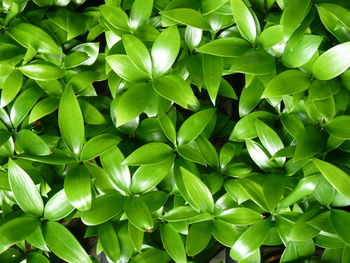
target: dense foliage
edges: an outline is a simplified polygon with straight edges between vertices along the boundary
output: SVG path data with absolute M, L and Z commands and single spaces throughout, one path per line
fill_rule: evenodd
M 350 2 L 346 0 L 118 0 L 101 1 L 67 0 L 0 0 L 0 164 L 0 262 L 23 262 L 34 263 L 57 262 L 88 263 L 97 261 L 89 250 L 92 244 L 97 254 L 103 251 L 111 262 L 162 263 L 207 262 L 225 246 L 230 248 L 230 257 L 240 262 L 287 262 L 303 259 L 326 262 L 350 262 L 350 143 L 350 69 Z

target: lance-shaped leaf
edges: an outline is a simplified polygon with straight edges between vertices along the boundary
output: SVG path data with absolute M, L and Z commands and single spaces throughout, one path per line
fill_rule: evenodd
M 32 252 L 28 254 L 27 258 L 27 262 L 30 263 L 50 263 L 49 259 L 42 255 L 42 254 L 36 252 Z
M 214 208 L 214 201 L 210 191 L 206 185 L 202 182 L 202 180 L 192 173 L 186 169 L 182 167 L 180 167 L 181 172 L 183 180 L 185 187 L 190 199 L 191 199 L 196 206 L 195 208 L 209 213 L 213 212 Z
M 99 224 L 98 231 L 98 236 L 100 244 L 101 245 L 103 250 L 109 259 L 114 262 L 118 261 L 119 258 L 120 260 L 120 247 L 117 235 L 113 226 L 110 222 L 107 222 L 100 225 Z
M 314 77 L 321 80 L 328 80 L 337 77 L 345 71 L 350 67 L 350 42 L 346 42 L 335 46 L 328 50 L 315 60 L 312 70 Z
M 272 157 L 273 155 L 284 147 L 283 143 L 278 134 L 268 125 L 262 121 L 258 119 L 256 121 L 256 128 L 258 135 L 259 139 L 265 148 L 265 150 L 266 148 Z M 279 165 L 280 166 L 282 167 L 285 161 L 285 158 L 277 158 L 276 161 Z
M 169 262 L 170 259 L 166 252 L 164 251 L 163 250 L 150 248 L 151 249 L 147 249 L 142 252 L 134 257 L 130 262 L 131 263 L 151 263 L 155 262 L 160 263 L 165 263 Z
M 316 175 L 312 175 L 304 178 L 300 180 L 294 189 L 281 201 L 280 200 L 279 206 L 280 208 L 284 208 L 289 206 L 296 202 L 302 198 L 312 193 L 317 185 L 320 176 L 321 175 L 317 174 Z
M 275 77 L 268 83 L 262 96 L 264 98 L 277 97 L 285 95 L 293 94 L 298 93 L 304 91 L 309 88 L 311 84 L 310 80 L 305 73 L 298 70 L 288 70 L 281 73 Z
M 333 136 L 344 139 L 350 139 L 350 126 L 349 128 L 350 116 L 348 115 L 341 115 L 343 116 L 338 116 L 333 119 L 327 123 L 326 128 L 330 135 L 331 134 Z
M 149 79 L 149 78 L 148 74 L 134 65 L 131 60 L 127 55 L 118 54 L 116 55 L 111 55 L 106 57 L 106 60 L 114 72 L 115 72 L 122 78 L 129 82 L 135 82 Z
M 87 254 L 83 248 L 73 235 L 62 225 L 56 222 L 51 222 L 49 221 L 44 223 L 43 231 L 45 240 L 50 250 L 60 258 L 70 263 L 92 263 L 92 261 Z
M 8 29 L 10 36 L 23 46 L 27 48 L 31 46 L 41 53 L 46 53 L 51 54 L 58 55 L 62 53 L 61 49 L 51 37 L 45 31 L 38 27 L 31 24 L 25 23 L 20 23 L 13 26 Z
M 27 216 L 18 216 L 3 223 L 0 227 L 0 254 L 7 250 L 10 246 L 14 244 L 23 240 L 33 232 L 35 231 L 39 224 L 39 219 L 35 217 Z
M 146 46 L 136 37 L 132 35 L 123 35 L 123 43 L 127 54 L 131 60 L 134 64 L 136 66 L 140 69 L 149 74 L 151 74 L 152 68 L 152 63 L 150 55 Z
M 233 225 L 229 223 L 227 223 L 219 219 L 212 222 L 211 232 L 215 239 L 222 244 L 228 247 L 230 247 L 233 245 L 240 235 L 240 233 L 238 229 Z
M 231 67 L 230 71 L 234 73 L 236 72 L 254 75 L 263 75 L 275 72 L 275 61 L 274 57 L 263 51 L 258 51 L 254 50 L 245 53 L 241 56 L 234 59 Z
M 213 104 L 215 105 L 216 97 L 218 93 L 221 81 L 223 70 L 223 61 L 222 57 L 220 57 L 209 55 L 204 55 L 203 58 L 202 62 L 204 81 L 206 87 L 209 94 L 209 96 Z
M 170 157 L 164 161 L 156 164 L 146 165 L 139 167 L 133 175 L 132 179 L 131 188 L 132 192 L 136 194 L 139 193 L 146 192 L 150 190 L 160 183 L 169 173 L 174 161 L 174 157 Z
M 119 149 L 118 147 L 114 147 L 102 154 L 100 157 L 101 162 L 103 167 L 109 175 L 110 178 L 113 183 L 119 188 L 126 192 L 129 192 L 130 185 L 131 183 L 130 172 L 128 166 L 122 162 L 125 160 L 125 159 L 122 153 Z
M 137 149 L 127 157 L 123 163 L 125 164 L 132 165 L 142 165 L 158 163 L 163 161 L 167 159 L 173 155 L 173 149 L 169 146 L 167 144 L 163 143 L 153 142 L 155 143 L 151 143 L 144 145 Z
M 181 106 L 188 109 L 190 105 L 197 105 L 198 101 L 193 92 L 191 87 L 186 81 L 179 77 L 174 75 L 169 75 L 159 78 L 153 82 L 153 87 L 156 92 L 161 96 L 167 99 L 175 102 Z
M 313 159 L 313 162 L 320 171 L 322 174 L 331 185 L 338 191 L 345 196 L 350 197 L 350 176 L 343 171 L 339 168 L 327 162 L 317 159 Z
M 183 144 L 188 143 L 196 139 L 204 130 L 214 115 L 217 109 L 213 108 L 208 108 L 210 109 L 203 110 L 196 113 L 189 117 L 181 126 L 178 132 L 178 134 L 177 139 L 179 144 Z
M 169 224 L 162 224 L 160 229 L 161 239 L 165 249 L 168 254 L 175 262 L 180 263 L 186 263 L 187 259 L 183 242 L 181 237 L 179 233 L 174 230 Z
M 143 112 L 144 112 L 149 103 L 151 96 L 152 89 L 149 83 L 139 83 L 133 86 L 132 86 L 121 96 L 117 106 L 116 113 L 116 119 L 118 127 L 125 124 L 138 116 Z
M 100 5 L 99 8 L 101 15 L 111 26 L 120 30 L 128 31 L 129 29 L 128 16 L 121 8 L 110 5 Z
M 22 73 L 18 70 L 14 70 L 16 71 L 12 71 L 7 77 L 6 80 L 3 84 L 2 89 L 0 101 L 0 107 L 4 107 L 14 99 L 20 90 L 22 86 L 23 81 L 23 77 Z
M 233 15 L 238 28 L 242 36 L 254 45 L 256 41 L 257 37 L 260 32 L 260 26 L 257 19 L 252 11 L 247 6 L 243 0 L 231 0 L 231 6 Z
M 159 35 L 155 41 L 152 47 L 151 53 L 153 65 L 153 69 L 152 70 L 155 77 L 161 76 L 169 70 L 173 64 L 179 52 L 180 46 L 180 38 L 178 30 L 176 27 L 169 27 L 161 33 Z
M 201 53 L 210 54 L 210 55 L 226 57 L 236 57 L 240 56 L 245 52 L 252 48 L 251 47 L 248 42 L 240 38 L 236 37 L 227 37 L 229 38 L 217 39 L 209 42 L 199 47 L 197 51 Z
M 126 202 L 124 206 L 125 208 L 125 213 L 128 218 L 129 221 L 136 227 L 142 231 L 149 231 L 153 229 L 153 220 L 150 212 L 147 206 L 143 200 L 141 198 L 137 197 L 133 197 Z
M 29 123 L 32 123 L 41 118 L 55 111 L 58 107 L 59 103 L 59 99 L 50 97 L 51 98 L 46 98 L 42 100 L 35 104 L 35 105 L 31 111 L 30 115 L 29 116 Z
M 270 219 L 266 219 L 254 225 L 249 227 L 236 241 L 232 247 L 230 252 L 230 256 L 234 259 L 240 261 L 246 258 L 255 252 L 255 250 L 259 248 L 264 241 L 270 228 L 270 223 L 271 225 Z
M 161 127 L 164 133 L 169 140 L 175 145 L 176 145 L 176 132 L 175 127 L 169 116 L 166 114 L 162 114 L 164 115 L 158 116 L 158 120 Z
M 132 224 L 133 223 L 128 222 L 128 227 L 129 237 L 131 242 L 133 246 L 136 250 L 136 251 L 141 252 L 144 239 L 144 232 L 139 229 Z
M 61 134 L 64 141 L 70 150 L 77 156 L 79 155 L 83 144 L 85 135 L 84 132 L 84 123 L 82 113 L 79 104 L 71 87 L 67 86 L 63 92 L 59 106 L 58 117 L 58 122 Z
M 18 165 L 11 159 L 9 159 L 8 168 L 8 177 L 9 183 L 15 199 L 20 208 L 25 212 L 39 216 L 41 216 L 43 212 L 44 208 L 43 201 L 37 188 L 29 175 Z
M 37 60 L 29 64 L 19 67 L 19 69 L 23 74 L 29 78 L 40 81 L 46 81 L 55 80 L 60 78 L 64 76 L 65 72 L 66 71 L 59 68 L 53 64 L 46 62 Z
M 29 130 L 25 129 L 23 129 L 17 134 L 16 138 L 16 142 L 24 152 L 35 155 L 47 155 L 51 153 L 51 151 L 49 147 L 45 141 L 39 136 L 33 132 Z
M 187 8 L 176 8 L 178 9 L 173 9 L 161 11 L 160 14 L 165 17 L 175 21 L 178 23 L 183 24 L 201 29 L 205 30 L 209 30 L 210 29 L 203 15 L 197 11 L 193 9 Z
M 85 144 L 81 153 L 81 155 L 80 159 L 84 161 L 93 159 L 98 156 L 102 154 L 118 144 L 120 140 L 120 138 L 116 136 L 114 136 L 110 134 L 102 134 L 92 138 Z
M 198 254 L 205 249 L 209 242 L 211 237 L 211 233 L 210 231 L 211 227 L 211 223 L 207 221 L 208 222 L 201 222 L 192 224 L 189 230 L 189 232 L 186 241 L 186 249 L 187 255 L 192 256 L 194 256 Z
M 92 198 L 91 187 L 91 181 L 90 174 L 86 167 L 79 165 L 69 171 L 64 180 L 64 188 L 67 198 L 72 205 L 76 208 L 81 211 L 85 211 L 91 208 L 91 203 Z
M 124 202 L 125 200 L 123 196 L 116 192 L 113 192 L 93 199 L 90 210 L 85 211 L 81 213 L 81 218 L 85 225 L 98 225 L 103 223 L 107 221 L 116 216 L 122 212 L 124 208 Z
M 43 92 L 39 87 L 35 86 L 25 90 L 18 96 L 10 110 L 10 118 L 14 127 L 17 128 L 27 115 L 32 107 L 33 107 L 42 94 Z
M 131 29 L 135 29 L 139 27 L 140 26 L 145 24 L 149 18 L 152 12 L 153 6 L 153 0 L 135 0 L 131 8 L 130 13 L 129 24 Z
M 330 217 L 334 228 L 339 237 L 346 243 L 346 245 L 350 246 L 350 238 L 348 234 L 350 230 L 350 213 L 346 211 L 332 209 L 331 212 Z
M 238 208 L 233 208 L 226 210 L 223 211 L 218 214 L 217 217 L 218 218 L 226 222 L 236 225 L 249 225 L 254 224 L 258 222 L 263 218 L 261 214 L 251 209 L 242 207 L 236 207 Z
M 270 156 L 266 150 L 258 143 L 252 140 L 246 140 L 246 145 L 248 152 L 250 156 L 257 166 L 264 170 L 270 170 L 277 165 L 276 164 L 273 160 L 270 160 Z
M 44 214 L 44 218 L 52 221 L 56 221 L 60 220 L 71 213 L 75 208 L 71 205 L 67 198 L 65 191 L 62 189 L 49 199 L 49 200 L 45 205 Z

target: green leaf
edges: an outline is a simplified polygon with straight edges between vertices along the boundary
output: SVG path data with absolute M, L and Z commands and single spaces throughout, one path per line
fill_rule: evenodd
M 273 212 L 276 207 L 281 199 L 284 190 L 285 182 L 285 177 L 284 177 L 279 174 L 269 174 L 264 181 L 263 186 L 263 192 L 265 199 L 266 204 L 268 207 L 270 212 Z
M 285 95 L 294 94 L 304 91 L 308 89 L 311 83 L 310 79 L 308 78 L 306 74 L 298 70 L 288 70 L 281 73 L 275 77 L 268 83 L 262 96 L 264 98 L 277 97 Z
M 175 102 L 184 108 L 188 109 L 190 105 L 197 105 L 198 101 L 193 92 L 191 87 L 182 78 L 172 75 L 167 75 L 167 76 L 160 78 L 153 82 L 153 87 L 156 92 L 161 96 L 167 99 Z
M 340 82 L 336 79 L 331 79 L 333 80 L 326 81 L 314 80 L 312 83 L 308 92 L 309 93 L 308 98 L 310 100 L 320 100 L 328 98 L 338 93 L 341 88 L 341 86 Z
M 132 35 L 123 35 L 122 40 L 123 38 L 123 43 L 127 54 L 134 65 L 145 72 L 149 74 L 151 74 L 152 68 L 152 63 L 150 55 L 146 46 L 136 37 Z M 131 20 L 132 22 L 132 18 L 130 18 Z
M 153 7 L 153 0 L 135 0 L 131 8 L 130 13 L 129 24 L 131 29 L 135 29 L 142 25 L 144 25 L 147 21 L 151 15 Z
M 230 140 L 241 141 L 243 141 L 247 139 L 252 139 L 258 136 L 256 129 L 256 121 L 258 118 L 264 120 L 270 120 L 273 118 L 273 114 L 263 111 L 256 111 L 240 119 L 235 126 L 230 136 Z
M 43 225 L 39 224 L 34 232 L 33 232 L 28 236 L 26 237 L 26 241 L 37 248 L 44 251 L 48 252 L 50 251 L 46 244 L 42 231 L 42 226 Z
M 20 208 L 25 212 L 39 216 L 41 216 L 43 212 L 44 208 L 43 201 L 37 188 L 29 175 L 18 165 L 11 159 L 9 159 L 8 168 L 8 177 L 9 183 L 15 199 Z
M 217 109 L 213 108 L 209 108 L 198 112 L 190 116 L 181 126 L 178 132 L 178 134 L 177 139 L 179 144 L 183 144 L 188 143 L 196 139 L 204 130 L 207 126 L 209 122 L 213 117 Z
M 316 187 L 319 179 L 319 174 L 315 174 L 315 175 L 308 176 L 300 180 L 296 186 L 294 188 L 284 199 L 280 201 L 279 206 L 280 208 L 284 208 L 289 206 L 293 204 L 302 198 L 312 193 Z
M 51 151 L 49 147 L 43 139 L 32 131 L 26 129 L 22 129 L 16 136 L 16 142 L 24 152 L 35 155 L 48 155 L 52 152 Z
M 173 164 L 174 159 L 175 158 L 171 157 L 161 162 L 149 165 L 145 165 L 138 168 L 133 175 L 132 180 L 131 187 L 131 191 L 136 194 L 146 192 L 150 190 L 159 184 L 168 174 Z
M 86 27 L 83 14 L 78 13 L 74 12 L 68 9 L 63 8 L 59 8 L 54 11 L 48 12 L 47 15 L 50 21 L 51 21 L 66 32 L 67 35 L 66 40 L 69 40 L 74 38 L 78 36 L 84 32 Z
M 45 31 L 38 27 L 31 24 L 25 23 L 19 23 L 9 28 L 8 31 L 11 37 L 23 46 L 27 48 L 31 46 L 41 53 L 45 53 L 49 54 L 58 55 L 62 54 L 62 50 L 56 43 Z
M 271 223 L 269 219 L 266 219 L 254 225 L 249 227 L 236 241 L 232 247 L 230 252 L 230 256 L 234 259 L 239 261 L 246 258 L 255 252 L 255 250 L 259 248 L 264 241 L 270 228 Z
M 155 142 L 153 143 L 146 144 L 137 149 L 127 157 L 123 163 L 129 165 L 135 166 L 140 165 L 152 164 L 161 162 L 167 159 L 172 156 L 173 149 L 167 145 L 168 144 Z
M 181 237 L 179 233 L 174 230 L 169 224 L 162 224 L 160 228 L 160 231 L 161 239 L 165 249 L 168 254 L 175 262 L 180 263 L 186 263 L 187 259 L 183 242 Z
M 49 220 L 52 221 L 56 221 L 60 220 L 68 215 L 75 209 L 70 203 L 67 198 L 65 191 L 62 189 L 49 199 L 49 200 L 45 205 L 44 214 L 44 218 Z
M 128 166 L 122 162 L 125 160 L 125 159 L 122 153 L 119 149 L 118 147 L 113 147 L 113 148 L 107 151 L 100 156 L 100 160 L 104 169 L 108 173 L 109 177 L 114 184 L 120 189 L 128 193 L 129 191 L 130 186 L 131 182 L 130 173 Z
M 259 139 L 265 148 L 270 154 L 272 156 L 284 147 L 283 143 L 279 136 L 270 126 L 258 119 L 256 121 L 256 128 L 258 135 Z M 277 158 L 276 161 L 279 165 L 281 168 L 285 162 L 285 158 Z
M 44 256 L 43 255 L 36 252 L 32 252 L 28 254 L 27 258 L 27 262 L 30 263 L 50 263 L 50 261 Z
M 196 142 L 190 142 L 192 143 L 184 144 L 180 145 L 177 149 L 178 154 L 182 157 L 192 162 L 198 163 L 204 165 L 206 165 L 206 160 L 198 147 Z
M 258 105 L 261 100 L 261 96 L 264 90 L 265 86 L 259 78 L 260 77 L 254 77 L 252 81 L 243 88 L 239 101 L 239 113 L 240 117 L 242 117 L 246 115 L 255 109 Z
M 47 81 L 59 79 L 65 75 L 65 71 L 59 68 L 53 64 L 46 62 L 38 60 L 24 66 L 19 67 L 19 69 L 23 74 L 29 78 L 36 80 L 43 81 Z
M 315 253 L 315 248 L 314 243 L 311 239 L 306 241 L 296 242 L 290 241 L 287 243 L 285 251 L 283 253 L 281 260 L 283 262 L 289 262 L 297 260 L 300 258 L 307 258 L 311 256 L 311 255 Z
M 143 243 L 144 236 L 144 232 L 135 227 L 132 223 L 128 222 L 128 228 L 129 236 L 130 240 L 133 245 L 133 247 L 137 250 L 135 251 L 141 252 Z
M 119 137 L 111 135 L 112 134 L 101 134 L 92 138 L 84 145 L 80 158 L 82 161 L 91 160 L 99 156 L 119 143 L 120 139 Z
M 121 8 L 109 5 L 100 5 L 99 8 L 101 15 L 111 26 L 120 30 L 124 30 L 127 31 L 129 30 L 129 26 L 128 17 L 126 13 Z
M 147 249 L 142 252 L 134 257 L 130 262 L 131 263 L 155 263 L 153 262 L 161 263 L 165 263 L 169 262 L 170 259 L 166 252 L 164 251 L 163 250 L 150 248 L 151 249 Z
M 90 210 L 85 211 L 81 213 L 81 218 L 84 223 L 89 226 L 102 224 L 107 221 L 121 213 L 124 208 L 123 206 L 125 198 L 116 192 L 112 192 L 92 200 L 92 202 Z
M 46 98 L 42 100 L 35 104 L 35 105 L 31 111 L 30 115 L 29 116 L 29 123 L 32 123 L 41 118 L 53 112 L 57 109 L 59 104 L 59 100 L 56 98 L 49 97 L 51 98 Z
M 18 96 L 10 110 L 10 118 L 14 127 L 17 128 L 27 115 L 31 109 L 35 104 L 42 94 L 42 90 L 39 88 L 35 86 L 36 87 L 32 87 L 25 90 Z
M 195 209 L 197 210 L 201 210 L 210 213 L 212 213 L 214 209 L 214 203 L 213 198 L 210 191 L 206 185 L 195 175 L 186 169 L 182 167 L 180 167 L 181 172 L 183 180 L 185 187 L 190 199 L 191 199 L 196 206 Z
M 322 174 L 333 187 L 342 194 L 347 197 L 350 197 L 350 176 L 343 171 L 337 167 L 327 162 L 317 159 L 313 159 L 313 162 L 320 171 Z
M 213 104 L 215 105 L 216 98 L 218 93 L 221 81 L 223 70 L 223 66 L 224 66 L 222 57 L 218 57 L 210 55 L 204 55 L 202 59 L 203 74 L 204 78 L 204 82 L 209 94 L 209 96 Z
M 99 241 L 103 249 L 103 250 L 109 259 L 114 262 L 118 261 L 119 258 L 120 260 L 120 248 L 118 238 L 113 226 L 110 222 L 107 222 L 100 225 L 99 224 L 98 231 L 98 235 Z
M 176 131 L 173 123 L 170 118 L 167 114 L 164 114 L 160 116 L 158 114 L 158 120 L 161 127 L 164 133 L 169 140 L 175 145 L 176 145 Z
M 173 9 L 161 11 L 160 14 L 165 17 L 170 19 L 180 24 L 184 24 L 190 26 L 205 30 L 209 30 L 210 29 L 203 15 L 197 11 L 194 10 L 189 8 L 176 8 L 178 9 Z
M 33 232 L 35 231 L 39 224 L 39 219 L 35 217 L 25 216 L 18 216 L 3 223 L 0 227 L 0 254 L 7 250 L 10 246 L 14 244 L 23 240 Z
M 64 141 L 70 150 L 77 156 L 79 155 L 83 145 L 85 135 L 84 134 L 84 123 L 83 118 L 79 104 L 71 87 L 67 86 L 64 91 L 59 105 L 58 118 L 58 123 L 62 137 Z
M 275 59 L 269 54 L 263 51 L 252 50 L 243 54 L 243 55 L 233 59 L 231 69 L 230 67 L 230 72 L 237 73 L 235 72 L 255 75 L 264 75 L 275 72 Z
M 338 116 L 333 119 L 327 123 L 326 128 L 330 135 L 331 134 L 333 136 L 344 139 L 350 139 L 350 130 L 349 126 L 350 116 L 346 115 L 341 115 L 343 116 Z
M 164 219 L 169 222 L 176 222 L 189 219 L 198 215 L 198 212 L 193 209 L 192 207 L 188 206 L 178 206 L 168 211 L 164 214 L 163 219 Z
M 259 167 L 264 170 L 271 170 L 277 164 L 272 160 L 270 160 L 270 156 L 269 155 L 263 147 L 258 143 L 252 140 L 246 140 L 246 146 L 249 154 L 251 158 L 255 163 Z
M 43 231 L 45 240 L 50 250 L 60 258 L 70 263 L 92 263 L 92 261 L 79 243 L 71 233 L 62 225 L 56 222 L 48 221 L 44 223 Z
M 197 51 L 201 53 L 210 54 L 210 55 L 226 57 L 238 57 L 240 56 L 251 48 L 248 42 L 240 38 L 234 37 L 227 37 L 229 38 L 217 39 L 209 42 L 199 47 Z
M 345 71 L 350 67 L 350 41 L 345 43 L 339 44 L 331 48 L 324 53 L 316 59 L 313 65 L 312 72 L 315 78 L 322 80 L 328 80 L 337 77 Z
M 143 71 L 134 65 L 129 57 L 125 55 L 117 54 L 119 55 L 111 55 L 106 57 L 106 60 L 114 72 L 115 72 L 122 78 L 129 82 L 135 82 L 149 79 L 149 77 L 146 72 Z
M 194 256 L 198 254 L 205 249 L 209 242 L 211 237 L 211 232 L 209 231 L 211 228 L 211 223 L 209 222 L 198 222 L 200 223 L 195 223 L 190 226 L 189 232 L 186 239 L 186 252 L 188 256 Z
M 81 211 L 85 211 L 91 208 L 91 203 L 92 198 L 91 187 L 91 181 L 89 172 L 86 167 L 79 165 L 69 171 L 64 180 L 64 188 L 67 198 L 72 205 L 76 208 Z
M 117 125 L 118 127 L 132 120 L 138 116 L 143 112 L 144 112 L 149 102 L 151 95 L 152 90 L 150 90 L 150 84 L 146 83 L 140 83 L 130 87 L 124 94 L 123 94 L 118 102 L 116 115 Z
M 330 216 L 332 224 L 338 236 L 349 246 L 350 244 L 350 238 L 348 234 L 350 230 L 349 228 L 350 226 L 350 213 L 346 211 L 332 209 L 331 212 Z
M 260 32 L 260 26 L 257 19 L 255 15 L 247 6 L 243 0 L 231 0 L 231 5 L 233 16 L 241 35 L 246 39 L 252 44 L 254 45 Z
M 262 220 L 263 218 L 261 214 L 251 209 L 242 207 L 236 207 L 238 208 L 233 208 L 222 211 L 216 217 L 222 220 L 231 224 L 238 225 L 249 225 L 254 224 Z
M 49 164 L 58 165 L 65 164 L 69 164 L 76 163 L 76 159 L 73 158 L 69 155 L 63 151 L 56 149 L 54 149 L 52 154 L 43 156 L 40 156 L 25 154 L 16 155 L 17 158 L 22 159 Z
M 294 47 L 290 48 L 286 47 L 283 54 L 282 59 L 283 64 L 287 66 L 292 68 L 296 68 L 300 67 L 306 63 L 314 56 L 318 49 L 323 39 L 321 36 L 311 35 L 304 35 L 301 40 L 300 40 L 296 43 Z
M 264 198 L 263 189 L 260 183 L 256 182 L 253 177 L 252 179 L 248 178 L 240 178 L 237 182 L 248 196 L 253 201 L 265 211 L 268 211 L 268 208 Z
M 300 25 L 303 21 L 311 7 L 311 1 L 309 0 L 303 1 L 305 0 L 295 0 L 297 1 L 292 1 L 287 3 L 286 8 L 285 8 L 281 18 L 281 23 L 284 27 L 284 29 L 286 36 L 290 36 Z M 299 10 L 296 13 L 295 10 Z
M 170 27 L 165 30 L 159 34 L 152 47 L 151 53 L 153 65 L 152 67 L 153 75 L 157 77 L 161 76 L 169 70 L 175 61 L 180 49 L 180 36 L 177 27 Z
M 125 213 L 129 221 L 136 227 L 142 231 L 149 231 L 153 229 L 153 220 L 150 212 L 144 201 L 141 198 L 137 197 L 133 197 L 126 202 L 124 206 L 125 208 Z
M 23 77 L 22 73 L 18 70 L 13 70 L 7 77 L 5 82 L 3 83 L 1 96 L 0 101 L 0 107 L 4 107 L 12 101 L 16 96 L 19 92 L 22 86 L 23 81 Z
M 231 247 L 235 242 L 238 238 L 240 234 L 238 229 L 233 225 L 229 223 L 227 223 L 221 220 L 217 219 L 217 220 L 212 221 L 212 225 L 211 230 L 212 234 L 217 241 L 224 245 L 228 247 Z

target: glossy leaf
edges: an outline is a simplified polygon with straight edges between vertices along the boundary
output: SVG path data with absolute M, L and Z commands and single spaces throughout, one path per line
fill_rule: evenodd
M 148 208 L 142 199 L 136 197 L 128 200 L 125 204 L 125 212 L 128 219 L 133 225 L 142 231 L 148 231 L 152 230 L 153 226 L 153 220 L 150 212 Z
M 208 91 L 210 99 L 215 106 L 215 101 L 218 93 L 221 81 L 221 76 L 223 72 L 223 59 L 220 57 L 218 57 L 210 55 L 204 55 L 203 58 L 202 64 L 203 68 L 204 82 Z
M 64 189 L 62 189 L 49 199 L 49 200 L 45 205 L 44 214 L 44 218 L 53 221 L 57 221 L 63 218 L 68 215 L 75 209 L 70 203 L 68 200 L 66 195 Z
M 8 169 L 8 177 L 9 183 L 15 199 L 17 203 L 23 211 L 34 215 L 41 216 L 43 212 L 44 208 L 43 201 L 37 188 L 31 178 L 16 162 L 9 158 Z
M 102 134 L 92 138 L 85 144 L 81 153 L 80 159 L 84 161 L 93 159 L 107 151 L 118 144 L 120 140 L 119 137 L 108 134 Z
M 35 155 L 49 155 L 51 152 L 50 148 L 42 138 L 30 130 L 23 129 L 17 134 L 16 138 L 16 142 L 24 152 Z
M 198 48 L 198 52 L 199 52 L 216 56 L 229 57 L 236 57 L 240 56 L 246 51 L 250 49 L 250 46 L 248 42 L 240 38 L 232 37 L 228 37 L 230 38 L 217 39 L 207 43 L 203 45 Z
M 167 145 L 163 143 L 150 143 L 145 145 L 144 145 L 135 151 L 125 159 L 124 163 L 130 165 L 141 165 L 157 163 L 161 162 L 172 156 L 172 149 Z
M 169 224 L 163 224 L 160 229 L 160 233 L 162 242 L 166 251 L 171 258 L 176 262 L 181 263 L 185 263 L 187 262 L 185 250 L 183 242 L 179 233 L 174 230 Z
M 173 9 L 161 11 L 161 15 L 165 17 L 175 21 L 178 23 L 183 24 L 194 27 L 199 28 L 204 30 L 208 30 L 210 28 L 209 27 L 205 19 L 201 13 L 192 9 L 186 8 L 176 8 L 178 9 Z

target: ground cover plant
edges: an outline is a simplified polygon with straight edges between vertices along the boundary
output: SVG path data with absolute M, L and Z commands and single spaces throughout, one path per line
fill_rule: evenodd
M 101 252 L 109 262 L 160 263 L 208 262 L 226 247 L 229 255 L 225 262 L 232 259 L 239 262 L 350 262 L 350 116 L 349 112 L 350 68 L 350 2 L 346 0 L 113 0 L 106 1 L 61 0 L 0 0 L 0 262 L 21 262 L 36 263 L 55 262 L 96 263 Z

